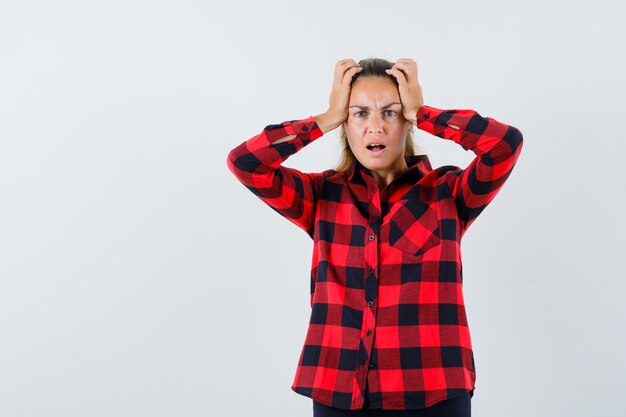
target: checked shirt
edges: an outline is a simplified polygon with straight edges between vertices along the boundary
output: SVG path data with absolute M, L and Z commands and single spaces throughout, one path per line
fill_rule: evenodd
M 418 409 L 475 390 L 476 371 L 464 301 L 461 250 L 461 238 L 475 219 L 495 197 L 511 173 L 522 149 L 523 139 L 519 129 L 469 110 L 443 110 L 424 105 L 417 110 L 417 128 L 441 138 L 453 141 L 477 155 L 465 169 L 450 165 L 432 169 L 427 155 L 405 156 L 409 169 L 381 190 L 371 172 L 356 160 L 346 173 L 329 169 L 322 172 L 305 173 L 282 165 L 287 158 L 323 135 L 313 116 L 266 126 L 263 131 L 231 150 L 227 159 L 228 168 L 243 185 L 275 211 L 305 231 L 314 240 L 310 278 L 310 320 L 291 390 L 332 407 L 355 410 L 362 407 L 365 396 L 369 395 L 370 409 Z M 273 145 L 277 139 L 296 134 L 294 139 Z

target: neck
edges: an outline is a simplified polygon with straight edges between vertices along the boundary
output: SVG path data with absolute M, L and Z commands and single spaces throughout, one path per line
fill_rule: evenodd
M 398 161 L 398 166 L 391 167 L 387 170 L 383 171 L 380 170 L 376 171 L 371 171 L 373 175 L 377 182 L 379 189 L 383 189 L 397 178 L 403 173 L 408 170 L 408 166 L 404 157 Z

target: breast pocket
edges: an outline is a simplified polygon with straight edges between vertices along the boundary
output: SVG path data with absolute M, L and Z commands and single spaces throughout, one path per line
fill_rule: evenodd
M 421 255 L 428 250 L 440 244 L 441 238 L 441 231 L 438 211 L 435 203 L 424 202 L 418 199 L 412 199 L 408 200 L 401 200 L 396 203 L 389 214 L 388 221 L 381 225 L 381 234 L 388 239 L 389 244 L 394 247 L 417 256 Z

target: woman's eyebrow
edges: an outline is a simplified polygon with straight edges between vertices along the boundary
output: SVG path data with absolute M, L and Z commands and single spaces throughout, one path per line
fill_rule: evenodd
M 401 105 L 401 103 L 397 102 L 393 102 L 391 103 L 390 103 L 381 107 L 382 110 L 386 109 L 394 105 Z M 369 110 L 369 108 L 368 106 L 352 105 L 354 106 L 350 106 L 350 108 L 356 107 L 362 110 Z

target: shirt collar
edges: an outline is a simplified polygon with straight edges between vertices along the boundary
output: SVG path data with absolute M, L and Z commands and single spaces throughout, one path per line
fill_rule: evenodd
M 401 182 L 410 182 L 414 183 L 416 182 L 427 173 L 432 171 L 432 167 L 429 160 L 428 156 L 424 154 L 425 155 L 417 155 L 405 156 L 408 168 L 401 177 Z M 363 165 L 355 158 L 353 162 L 346 172 L 349 182 L 359 181 L 359 177 L 355 178 L 356 172 L 361 172 L 365 175 L 372 176 L 371 171 Z

